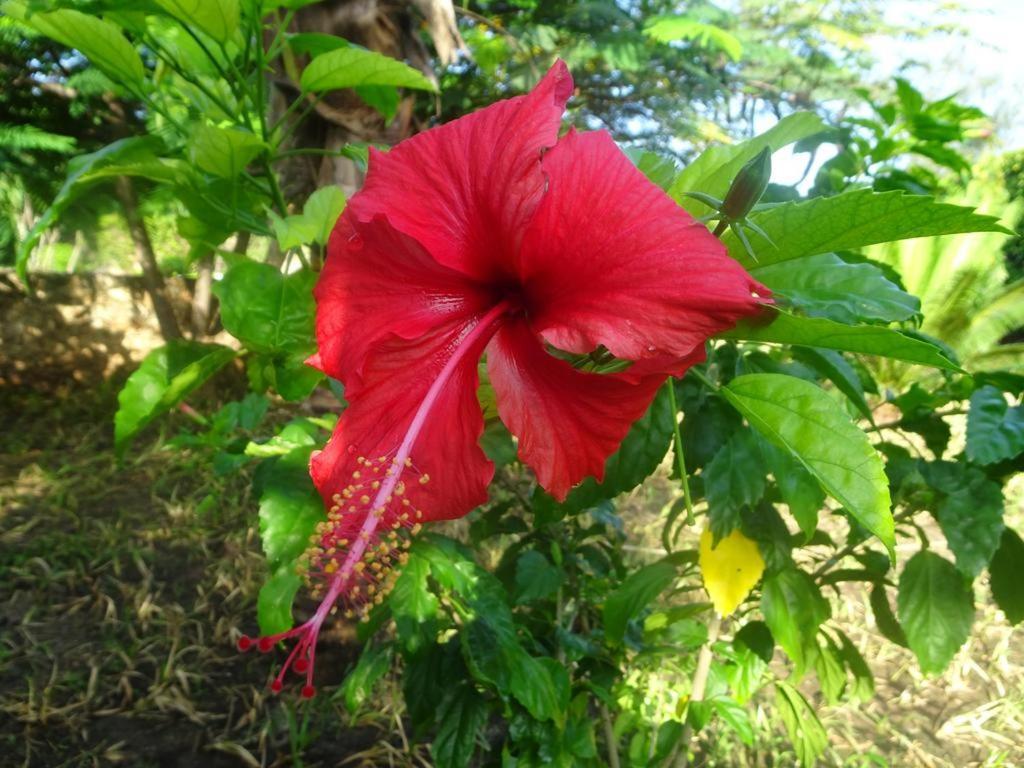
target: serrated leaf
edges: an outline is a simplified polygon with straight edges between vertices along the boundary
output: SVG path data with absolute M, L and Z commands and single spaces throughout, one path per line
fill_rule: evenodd
M 834 497 L 866 528 L 877 536 L 891 552 L 894 545 L 894 529 L 888 485 L 882 461 L 865 434 L 852 423 L 849 418 L 829 395 L 813 384 L 793 377 L 776 374 L 750 374 L 734 378 L 720 391 L 769 442 L 787 451 L 815 477 L 825 491 Z
M 304 91 L 313 93 L 362 86 L 391 86 L 436 91 L 435 86 L 419 71 L 397 60 L 376 52 L 352 46 L 329 51 L 315 57 L 303 71 L 300 82 Z
M 761 608 L 773 638 L 794 662 L 798 676 L 802 673 L 814 649 L 818 627 L 831 616 L 830 606 L 822 596 L 818 588 L 807 574 L 794 568 L 787 568 L 765 579 L 762 587 Z
M 683 194 L 689 192 L 698 192 L 718 198 L 723 198 L 734 178 L 743 166 L 767 147 L 774 152 L 785 146 L 808 136 L 821 132 L 827 128 L 818 116 L 809 112 L 799 112 L 784 118 L 763 134 L 740 144 L 711 146 L 681 172 L 668 190 L 669 195 L 693 215 L 700 215 L 708 210 L 707 206 Z
M 897 601 L 899 620 L 906 634 L 909 646 L 919 661 L 922 672 L 938 674 L 945 669 L 969 636 L 974 614 L 973 594 L 965 584 L 965 579 L 950 562 L 930 551 L 921 551 L 914 555 L 906 565 L 900 577 Z
M 563 575 L 560 569 L 555 566 L 542 554 L 535 550 L 529 550 L 519 557 L 516 563 L 515 579 L 516 587 L 516 602 L 521 604 L 548 597 L 556 593 L 562 582 Z
M 1000 545 L 989 565 L 990 585 L 995 602 L 1004 613 L 1012 626 L 1024 621 L 1024 542 L 1014 530 L 1007 528 L 1002 533 Z
M 1013 458 L 1024 451 L 1024 406 L 1018 405 L 1010 407 L 1003 393 L 993 386 L 982 386 L 971 395 L 967 424 L 966 451 L 968 458 L 975 463 L 986 465 Z
M 799 317 L 780 311 L 773 311 L 774 317 L 768 323 L 743 321 L 733 330 L 722 334 L 722 338 L 769 343 L 817 347 L 887 357 L 961 373 L 961 368 L 952 361 L 935 345 L 893 329 L 876 326 L 850 326 L 822 318 Z
M 739 525 L 741 508 L 754 506 L 763 497 L 767 472 L 757 439 L 756 434 L 748 430 L 740 430 L 734 434 L 705 467 L 702 473 L 706 497 L 708 502 L 710 531 L 717 538 L 727 535 Z
M 757 267 L 751 270 L 751 275 L 771 289 L 775 299 L 799 310 L 809 316 L 827 318 L 842 323 L 904 321 L 920 313 L 920 301 L 887 279 L 882 270 L 869 263 L 848 263 L 832 253 L 824 253 Z
M 214 291 L 220 301 L 223 326 L 233 335 L 255 351 L 273 354 L 283 352 L 310 353 L 315 345 L 314 334 L 315 302 L 311 291 L 316 280 L 316 274 L 309 270 L 302 270 L 285 276 L 272 265 L 243 260 L 231 267 L 222 280 L 215 284 Z
M 240 15 L 238 0 L 155 0 L 158 5 L 183 24 L 191 27 L 195 27 L 219 42 L 224 43 L 231 39 L 239 30 Z
M 704 586 L 712 600 L 716 611 L 723 617 L 728 617 L 735 611 L 759 581 L 764 571 L 765 564 L 756 542 L 747 538 L 738 528 L 714 544 L 711 529 L 705 529 L 700 536 L 699 562 Z
M 979 231 L 1008 232 L 995 217 L 975 213 L 973 208 L 937 202 L 932 197 L 908 194 L 902 191 L 876 192 L 870 189 L 859 189 L 829 197 L 819 197 L 800 202 L 784 203 L 754 214 L 751 218 L 766 234 L 775 247 L 766 244 L 756 249 L 757 260 L 751 259 L 741 241 L 731 232 L 722 237 L 731 255 L 750 269 L 813 255 L 855 249 L 875 244 L 920 237 Z
M 431 744 L 431 755 L 437 768 L 463 768 L 469 765 L 476 747 L 477 735 L 487 721 L 488 711 L 485 699 L 470 685 L 463 684 L 456 687 L 446 695 L 438 712 L 438 731 Z
M 222 128 L 205 124 L 198 124 L 193 131 L 189 145 L 190 156 L 195 164 L 203 171 L 227 179 L 232 179 L 242 173 L 246 168 L 266 147 L 263 141 L 254 134 L 234 128 Z
M 131 441 L 157 417 L 170 411 L 237 355 L 235 351 L 221 345 L 176 340 L 149 353 L 140 366 L 128 379 L 118 396 L 118 409 L 115 415 L 115 450 L 120 457 Z
M 116 24 L 73 9 L 61 9 L 48 12 L 30 12 L 25 3 L 9 0 L 0 5 L 2 12 L 27 24 L 43 35 L 80 52 L 104 74 L 138 94 L 145 76 L 145 70 L 141 57 Z
M 957 568 L 968 577 L 974 578 L 986 567 L 998 548 L 1003 530 L 1004 499 L 1001 486 L 987 477 L 979 469 L 955 462 L 940 461 L 921 465 L 921 473 L 931 486 L 943 493 L 935 508 L 935 515 L 955 557 Z
M 606 638 L 613 643 L 622 642 L 629 620 L 635 617 L 676 579 L 676 568 L 669 562 L 662 560 L 643 567 L 633 573 L 615 590 L 606 598 L 603 610 L 604 626 Z

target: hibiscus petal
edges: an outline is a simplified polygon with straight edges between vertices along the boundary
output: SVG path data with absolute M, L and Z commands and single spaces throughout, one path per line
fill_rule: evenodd
M 378 343 L 392 335 L 405 339 L 414 339 L 439 326 L 468 319 L 484 310 L 491 303 L 486 291 L 462 274 L 439 264 L 414 240 L 394 229 L 382 215 L 367 222 L 354 222 L 346 211 L 333 231 L 324 268 L 314 290 L 317 303 L 316 327 L 319 352 L 309 363 L 345 383 L 348 396 L 355 396 L 362 385 L 362 371 L 368 355 Z
M 571 487 L 587 476 L 603 479 L 606 459 L 617 449 L 633 422 L 644 414 L 665 377 L 659 373 L 638 378 L 617 374 L 603 375 L 583 372 L 547 353 L 524 321 L 509 322 L 499 330 L 487 349 L 488 373 L 495 390 L 499 415 L 519 442 L 519 457 L 535 470 L 541 485 L 558 500 L 563 500 Z
M 542 150 L 555 145 L 562 113 L 574 85 L 565 64 L 559 60 L 529 94 L 499 102 L 464 117 L 405 140 L 386 153 L 371 150 L 369 170 L 364 187 L 349 203 L 349 210 L 361 221 L 385 211 L 393 226 L 420 242 L 440 263 L 481 279 L 492 279 L 507 273 L 507 266 L 526 222 L 543 194 L 544 178 L 539 166 Z
M 532 327 L 556 348 L 582 354 L 604 345 L 617 357 L 632 360 L 688 356 L 711 336 L 733 326 L 738 318 L 756 313 L 768 292 L 729 257 L 721 243 L 635 168 L 605 132 L 569 133 L 542 160 L 550 185 L 525 234 L 518 259 L 520 277 L 526 289 Z
M 358 458 L 394 457 L 429 389 L 459 344 L 476 323 L 450 322 L 412 341 L 393 337 L 381 343 L 364 367 L 361 389 L 341 416 L 330 441 L 311 461 L 311 475 L 327 506 L 331 506 L 333 496 L 352 482 L 353 473 L 359 470 Z M 489 335 L 471 341 L 473 348 L 466 350 L 426 417 L 410 454 L 412 466 L 403 471 L 404 496 L 423 512 L 423 521 L 457 518 L 486 500 L 493 467 L 477 443 L 483 431 L 483 419 L 476 395 L 478 383 L 478 360 Z M 430 482 L 419 482 L 426 475 Z M 368 508 L 359 512 L 363 518 Z

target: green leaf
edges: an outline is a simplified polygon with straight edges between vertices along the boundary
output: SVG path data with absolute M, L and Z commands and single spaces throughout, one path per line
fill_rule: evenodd
M 935 515 L 956 559 L 956 566 L 965 575 L 971 578 L 976 576 L 986 567 L 999 546 L 1004 526 L 1003 518 L 1004 504 L 1002 489 L 999 483 L 991 480 L 979 469 L 956 462 L 940 461 L 921 465 L 921 473 L 930 485 L 941 492 L 942 496 L 935 507 Z
M 848 636 L 844 633 L 837 630 L 842 646 L 840 654 L 843 661 L 853 678 L 853 685 L 847 688 L 846 693 L 848 699 L 863 702 L 870 701 L 874 696 L 875 688 L 873 675 L 868 665 L 859 651 Z
M 258 136 L 248 132 L 232 128 L 223 128 L 199 123 L 193 131 L 189 148 L 192 160 L 203 171 L 229 180 L 241 174 L 252 161 L 265 150 L 266 146 Z
M 372 695 L 375 684 L 391 670 L 393 646 L 386 644 L 367 644 L 364 648 L 355 667 L 346 677 L 341 686 L 341 691 L 344 697 L 346 706 L 350 714 L 356 714 L 360 708 Z
M 721 50 L 734 61 L 739 61 L 742 55 L 742 45 L 739 39 L 722 28 L 683 16 L 658 16 L 648 20 L 644 28 L 645 33 L 656 41 L 663 42 L 672 42 L 680 40 L 696 41 L 705 47 Z
M 314 338 L 315 301 L 311 292 L 317 275 L 310 270 L 303 270 L 285 276 L 272 265 L 242 260 L 230 268 L 222 280 L 214 285 L 214 292 L 220 301 L 222 320 L 225 329 L 255 351 L 266 353 L 289 352 L 299 354 L 310 353 L 315 345 Z
M 875 244 L 918 237 L 981 231 L 1008 232 L 995 217 L 975 213 L 973 208 L 937 202 L 931 197 L 908 194 L 902 191 L 876 192 L 869 189 L 859 189 L 829 197 L 819 197 L 800 202 L 783 203 L 755 214 L 751 218 L 767 235 L 775 247 L 767 244 L 757 249 L 757 261 L 751 260 L 740 240 L 730 232 L 722 238 L 732 256 L 748 267 L 756 268 L 818 254 L 856 249 Z
M 694 216 L 707 211 L 707 206 L 683 194 L 689 192 L 698 192 L 718 198 L 724 197 L 733 179 L 743 166 L 767 147 L 774 151 L 808 136 L 819 133 L 827 128 L 818 116 L 808 111 L 787 116 L 766 132 L 748 141 L 734 145 L 715 145 L 708 148 L 694 161 L 685 167 L 668 190 L 669 195 Z
M 238 0 L 155 0 L 158 5 L 188 28 L 197 28 L 219 42 L 226 43 L 239 31 L 240 16 Z
M 806 664 L 813 655 L 818 627 L 830 617 L 830 607 L 812 580 L 805 572 L 790 567 L 764 579 L 762 587 L 761 608 L 773 638 L 794 662 L 798 675 L 802 674 Z
M 740 523 L 740 512 L 743 507 L 753 507 L 763 496 L 765 489 L 765 478 L 767 473 L 756 435 L 749 430 L 741 430 L 734 434 L 703 470 L 705 493 L 708 503 L 709 524 L 716 541 L 730 533 Z
M 834 497 L 866 528 L 877 536 L 892 553 L 894 542 L 894 529 L 888 485 L 881 459 L 864 433 L 854 425 L 835 401 L 816 385 L 790 376 L 775 374 L 750 374 L 735 378 L 720 391 L 768 441 L 791 454 L 815 477 L 825 491 Z
M 669 562 L 662 560 L 643 567 L 633 573 L 614 591 L 605 600 L 603 611 L 604 625 L 606 638 L 613 643 L 622 642 L 629 620 L 635 617 L 676 579 L 676 568 Z
M 263 476 L 263 487 L 259 507 L 259 524 L 262 547 L 272 571 L 284 566 L 294 566 L 295 562 L 309 546 L 309 538 L 314 532 L 316 524 L 325 519 L 323 503 L 309 476 L 308 464 L 312 445 L 296 447 L 268 465 Z
M 419 71 L 397 60 L 381 54 L 353 46 L 330 51 L 315 57 L 301 74 L 301 85 L 305 92 L 318 92 L 363 86 L 391 86 L 436 91 L 436 87 Z
M 743 744 L 753 747 L 755 736 L 754 727 L 750 717 L 745 707 L 730 699 L 716 697 L 710 701 L 714 710 L 730 730 L 734 732 Z
M 766 663 L 770 663 L 774 654 L 774 639 L 767 625 L 763 621 L 748 621 L 734 636 L 733 641 L 735 646 L 748 649 Z
M 935 345 L 889 328 L 874 326 L 850 326 L 822 318 L 799 317 L 777 310 L 769 323 L 744 321 L 730 332 L 722 334 L 722 338 L 770 343 L 819 347 L 891 358 L 957 372 L 962 370 Z
M 1007 528 L 1002 533 L 1000 545 L 989 565 L 991 591 L 996 603 L 1006 616 L 1012 626 L 1024 621 L 1024 542 L 1014 530 Z
M 906 320 L 920 313 L 920 301 L 887 279 L 881 269 L 867 263 L 847 263 L 833 253 L 825 253 L 751 269 L 751 275 L 772 289 L 776 301 L 785 303 L 810 316 L 823 317 L 843 323 L 869 322 L 873 321 L 890 322 Z
M 92 153 L 75 157 L 69 161 L 67 177 L 47 210 L 38 218 L 19 246 L 16 258 L 16 269 L 21 280 L 27 283 L 27 265 L 32 252 L 44 232 L 56 223 L 70 204 L 83 192 L 102 178 L 96 172 L 108 165 L 120 164 L 145 163 L 156 161 L 156 153 L 163 149 L 163 142 L 155 136 L 140 136 L 118 140 Z
M 9 0 L 0 5 L 0 9 L 5 14 L 26 23 L 43 35 L 80 52 L 94 65 L 106 75 L 135 93 L 140 92 L 146 74 L 141 57 L 116 24 L 72 9 L 63 9 L 42 13 L 30 12 L 25 3 Z
M 1003 393 L 993 386 L 984 386 L 974 391 L 970 399 L 970 407 L 967 423 L 966 452 L 970 461 L 986 465 L 1013 458 L 1024 451 L 1024 407 L 1018 405 L 1010 408 Z
M 522 604 L 548 597 L 556 593 L 562 582 L 563 575 L 560 569 L 555 566 L 542 554 L 535 550 L 529 550 L 519 557 L 516 563 L 515 581 L 516 585 L 516 602 Z
M 871 592 L 869 601 L 872 608 L 876 626 L 881 634 L 892 642 L 902 647 L 909 647 L 906 636 L 893 611 L 888 598 L 884 584 L 876 583 Z
M 261 634 L 270 635 L 286 631 L 293 626 L 292 603 L 303 580 L 288 567 L 282 567 L 264 583 L 259 592 L 257 604 L 257 616 Z
M 178 340 L 156 349 L 147 355 L 140 366 L 129 378 L 118 396 L 118 409 L 115 416 L 115 449 L 118 456 L 122 456 L 129 443 L 157 417 L 167 413 L 236 356 L 235 351 L 220 345 Z
M 438 712 L 437 718 L 439 723 L 437 733 L 431 744 L 431 755 L 437 768 L 464 768 L 469 765 L 476 747 L 477 735 L 487 722 L 488 712 L 485 699 L 470 685 L 460 684 L 446 695 Z
M 817 528 L 818 514 L 824 504 L 825 492 L 812 474 L 796 459 L 787 451 L 781 449 L 762 439 L 761 448 L 769 469 L 775 479 L 780 495 L 804 534 L 806 540 L 810 540 Z
M 439 604 L 437 598 L 430 590 L 428 582 L 430 571 L 430 564 L 424 557 L 411 556 L 397 579 L 389 597 L 389 602 L 397 628 L 399 640 L 407 651 L 414 652 L 431 641 L 433 621 L 437 615 Z
M 305 203 L 302 215 L 290 215 L 282 219 L 275 215 L 272 221 L 275 234 L 281 249 L 286 250 L 307 244 L 314 243 L 325 246 L 332 231 L 347 202 L 344 192 L 338 186 L 327 186 L 319 189 L 312 193 Z
M 838 352 L 832 350 L 807 347 L 799 347 L 792 350 L 794 359 L 813 368 L 818 375 L 831 381 L 855 406 L 866 419 L 873 422 L 873 414 L 865 399 L 863 385 L 853 366 Z
M 815 711 L 799 691 L 783 681 L 776 681 L 776 710 L 782 720 L 801 766 L 807 767 L 815 765 L 818 759 L 824 752 L 828 744 L 828 736 Z
M 969 635 L 974 613 L 973 594 L 965 584 L 965 579 L 950 562 L 930 551 L 921 551 L 914 555 L 906 565 L 900 577 L 897 606 L 900 623 L 906 634 L 909 646 L 917 658 L 923 673 L 942 673 Z
M 657 395 L 645 415 L 633 424 L 619 448 L 606 462 L 604 480 L 599 483 L 593 478 L 587 478 L 570 492 L 565 501 L 557 507 L 559 514 L 572 514 L 592 507 L 601 501 L 613 498 L 636 487 L 652 473 L 665 457 L 673 436 L 676 416 L 672 410 L 667 390 L 663 387 Z M 552 506 L 556 503 L 545 494 L 535 497 L 535 502 L 543 513 L 545 506 Z

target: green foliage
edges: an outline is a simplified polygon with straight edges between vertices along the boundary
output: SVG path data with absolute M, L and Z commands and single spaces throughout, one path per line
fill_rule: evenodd
M 879 537 L 892 554 L 894 543 L 894 530 L 889 493 L 881 460 L 863 432 L 854 425 L 833 399 L 817 386 L 792 377 L 775 374 L 751 374 L 735 378 L 722 390 L 723 394 L 768 441 L 791 454 L 817 479 L 823 489 L 841 503 L 845 509 L 866 528 Z M 829 440 L 821 440 L 823 434 L 831 435 Z
M 906 633 L 908 643 L 925 673 L 941 673 L 968 637 L 974 614 L 973 596 L 962 576 L 951 563 L 934 553 L 922 551 L 913 556 L 904 568 L 899 580 L 898 611 L 900 624 Z
M 115 421 L 115 444 L 118 455 L 123 456 L 131 441 L 148 425 L 180 404 L 184 399 L 236 356 L 236 351 L 220 345 L 181 341 L 174 341 L 151 352 L 136 371 L 131 375 L 118 396 L 119 406 Z
M 352 46 L 341 48 L 320 54 L 313 59 L 303 72 L 301 82 L 303 89 L 309 92 L 318 92 L 363 86 L 394 86 L 433 91 L 437 88 L 420 72 L 405 64 L 378 53 Z

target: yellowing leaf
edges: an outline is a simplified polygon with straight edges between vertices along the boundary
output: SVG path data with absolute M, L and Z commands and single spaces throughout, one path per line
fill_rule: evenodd
M 724 617 L 731 615 L 761 578 L 765 565 L 756 543 L 737 529 L 719 541 L 717 547 L 713 547 L 713 537 L 710 529 L 704 529 L 700 541 L 699 564 L 701 569 L 705 588 L 710 596 L 717 612 Z

